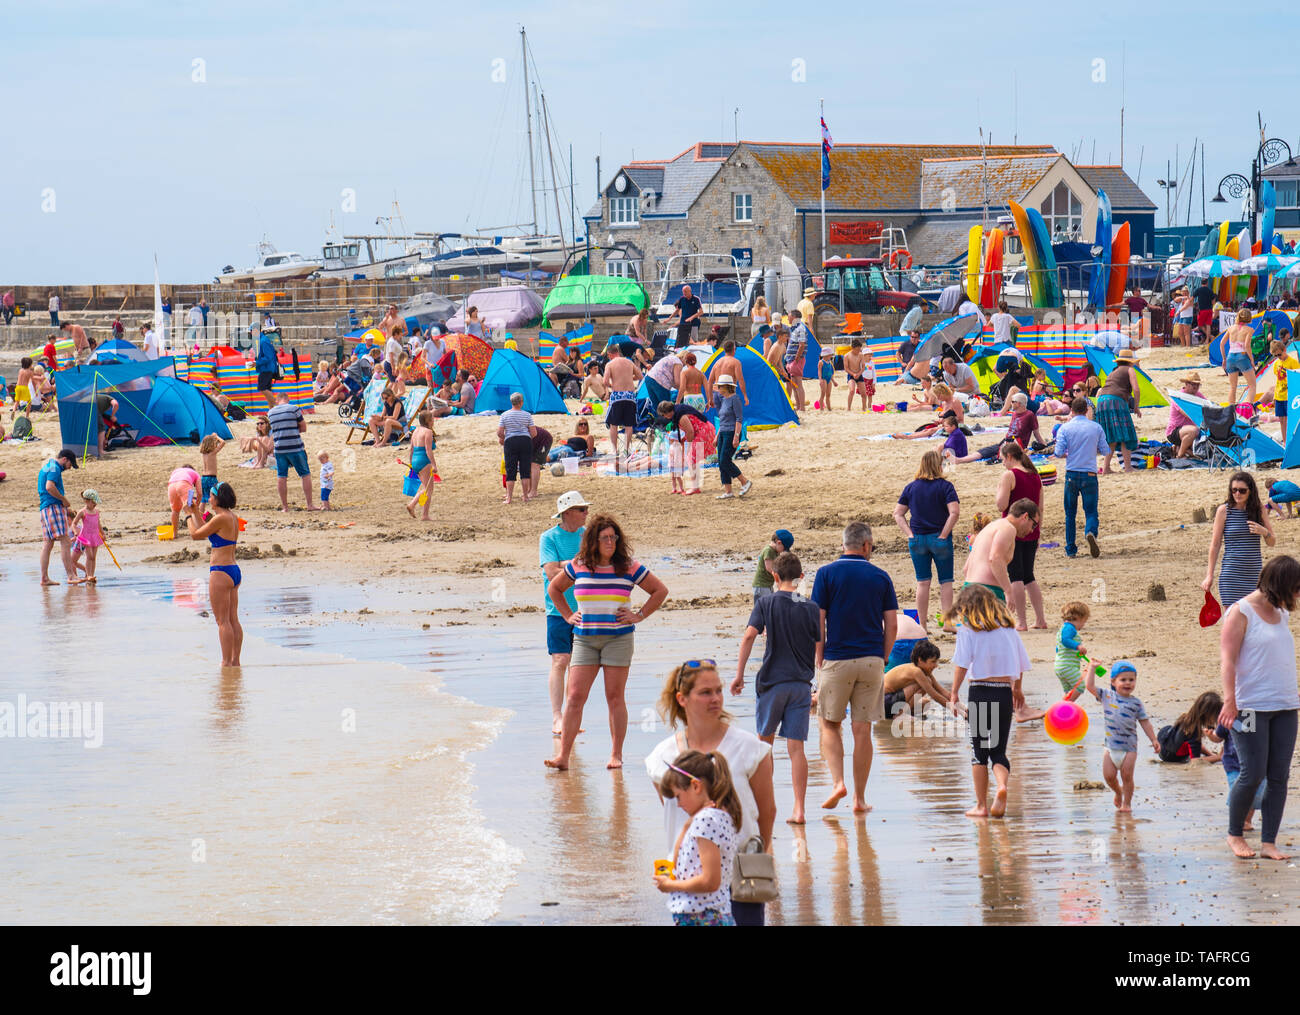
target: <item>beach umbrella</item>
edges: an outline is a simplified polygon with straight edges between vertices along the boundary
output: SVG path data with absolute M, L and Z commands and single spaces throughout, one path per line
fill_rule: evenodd
M 1300 267 L 1300 257 L 1287 255 L 1269 254 L 1251 255 L 1251 257 L 1241 260 L 1238 274 L 1249 275 L 1259 275 L 1278 274 L 1294 267 Z
M 964 339 L 973 339 L 982 333 L 983 325 L 978 315 L 972 313 L 947 319 L 934 326 L 921 338 L 913 355 L 918 362 L 930 359 L 941 354 L 946 345 L 957 347 Z
M 1222 255 L 1212 255 L 1195 260 L 1184 267 L 1179 273 L 1178 277 L 1215 278 L 1222 278 L 1241 274 L 1241 261 Z

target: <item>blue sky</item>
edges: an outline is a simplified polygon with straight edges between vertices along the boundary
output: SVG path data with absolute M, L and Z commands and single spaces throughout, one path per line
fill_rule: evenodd
M 1299 148 L 1300 118 L 1291 111 L 1297 16 L 1281 4 L 1251 4 L 1250 23 L 1278 49 L 1276 58 L 1241 57 L 1242 72 L 1233 88 L 1202 86 L 1206 42 L 1241 38 L 1248 29 L 1217 4 L 1180 3 L 1175 20 L 1160 5 L 1115 3 L 1060 7 L 1034 3 L 924 5 L 870 6 L 825 0 L 806 18 L 795 5 L 757 0 L 749 4 L 587 2 L 462 4 L 335 3 L 278 5 L 237 2 L 176 4 L 45 2 L 9 19 L 4 71 L 13 144 L 0 164 L 7 241 L 0 248 L 0 283 L 71 283 L 149 281 L 155 251 L 166 282 L 206 281 L 226 264 L 247 266 L 263 233 L 282 249 L 318 254 L 332 211 L 338 232 L 373 232 L 397 196 L 409 230 L 470 232 L 528 219 L 518 28 L 525 25 L 552 117 L 557 158 L 566 161 L 572 144 L 578 217 L 596 197 L 595 156 L 602 154 L 605 180 L 620 161 L 673 155 L 698 140 L 731 140 L 736 106 L 741 139 L 816 141 L 819 97 L 836 141 L 976 143 L 981 123 L 995 142 L 1050 143 L 1070 156 L 1082 140 L 1081 160 L 1118 163 L 1122 63 L 1126 111 L 1124 163 L 1164 213 L 1158 179 L 1179 145 L 1183 177 L 1194 137 L 1204 141 L 1210 187 L 1227 172 L 1249 173 L 1259 107 L 1269 132 Z M 1200 162 L 1191 198 L 1193 223 L 1200 221 Z M 355 191 L 356 212 L 340 210 L 344 188 Z M 1225 41 L 1214 60 L 1233 58 L 1234 44 Z M 796 60 L 805 61 L 806 81 L 792 80 Z

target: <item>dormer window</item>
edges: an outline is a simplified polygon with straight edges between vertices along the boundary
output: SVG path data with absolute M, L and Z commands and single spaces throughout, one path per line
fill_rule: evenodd
M 634 196 L 624 196 L 609 198 L 610 206 L 609 219 L 610 225 L 636 225 L 639 220 L 638 198 Z

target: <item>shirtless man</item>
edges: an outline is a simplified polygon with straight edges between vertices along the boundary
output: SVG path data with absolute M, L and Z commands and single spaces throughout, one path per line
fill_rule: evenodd
M 393 328 L 399 319 L 398 314 L 398 308 L 394 305 L 390 304 L 383 318 L 377 326 L 378 330 L 387 338 L 392 336 Z
M 1038 506 L 1026 497 L 1012 503 L 1007 517 L 993 520 L 976 535 L 965 564 L 963 575 L 965 585 L 983 585 L 1001 601 L 1008 603 L 1011 585 L 1007 568 L 1013 556 L 1017 537 L 1028 536 L 1038 520 Z
M 717 358 L 706 379 L 705 393 L 707 400 L 712 401 L 712 387 L 718 377 L 725 374 L 731 376 L 735 379 L 744 404 L 749 404 L 742 364 L 735 354 L 736 345 L 733 339 L 727 338 L 722 345 L 722 355 Z
M 67 322 L 62 322 L 59 327 L 64 334 L 72 338 L 74 346 L 75 365 L 83 365 L 88 363 L 92 350 L 84 328 L 78 325 Z
M 606 420 L 612 443 L 617 468 L 619 453 L 618 431 L 623 431 L 625 454 L 630 454 L 630 441 L 636 421 L 636 391 L 643 374 L 635 363 L 623 356 L 618 345 L 609 345 L 607 352 L 609 358 L 603 377 L 609 396 Z
M 865 357 L 862 338 L 852 338 L 850 345 L 850 350 L 844 356 L 844 365 L 847 377 L 848 395 L 846 406 L 846 410 L 851 410 L 852 403 L 855 393 L 860 394 L 863 410 L 867 412 L 867 388 L 864 375 Z
M 769 343 L 765 356 L 766 360 L 776 374 L 784 382 L 786 375 L 784 364 L 784 355 L 788 345 L 789 336 L 788 329 L 781 325 L 777 330 L 773 341 Z
M 922 640 L 912 647 L 911 661 L 894 667 L 885 673 L 884 680 L 885 717 L 890 720 L 903 715 L 921 716 L 920 702 L 926 697 L 946 707 L 948 700 L 947 692 L 932 678 L 940 660 L 940 649 L 928 640 Z
M 569 340 L 566 334 L 557 338 L 551 362 L 550 372 L 556 385 L 562 391 L 565 384 L 568 380 L 575 377 L 569 364 Z

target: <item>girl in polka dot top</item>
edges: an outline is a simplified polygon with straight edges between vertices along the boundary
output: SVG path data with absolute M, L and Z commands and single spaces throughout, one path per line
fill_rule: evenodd
M 694 750 L 681 753 L 670 766 L 660 786 L 664 797 L 675 797 L 678 804 L 691 818 L 679 836 L 674 849 L 672 876 L 655 876 L 657 889 L 670 895 L 668 907 L 676 926 L 735 926 L 731 911 L 730 886 L 741 819 L 741 807 L 725 758 L 718 752 L 702 753 Z

